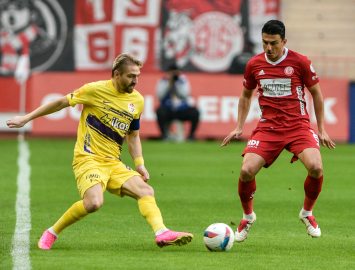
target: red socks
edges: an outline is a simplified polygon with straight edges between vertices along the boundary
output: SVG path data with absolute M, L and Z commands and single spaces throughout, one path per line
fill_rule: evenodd
M 322 187 L 323 179 L 323 174 L 320 178 L 315 178 L 308 175 L 306 179 L 304 184 L 305 196 L 304 204 L 303 208 L 307 211 L 312 211 L 314 205 L 317 199 Z M 241 202 L 244 212 L 247 216 L 253 212 L 253 199 L 256 188 L 255 177 L 252 181 L 246 182 L 242 182 L 240 178 L 239 179 L 238 191 L 240 198 Z
M 241 202 L 244 212 L 244 214 L 248 215 L 252 213 L 253 211 L 253 199 L 256 189 L 255 177 L 252 181 L 244 182 L 243 183 L 239 177 L 239 179 L 238 191 L 240 198 Z
M 304 184 L 305 196 L 304 204 L 303 208 L 307 211 L 312 211 L 314 205 L 317 199 L 319 194 L 321 191 L 323 180 L 323 174 L 321 177 L 317 178 L 312 177 L 308 175 L 306 179 Z

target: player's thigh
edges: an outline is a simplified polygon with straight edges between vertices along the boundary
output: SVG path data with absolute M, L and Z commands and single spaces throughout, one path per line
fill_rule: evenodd
M 267 168 L 276 160 L 284 148 L 285 145 L 282 132 L 277 130 L 267 129 L 255 129 L 252 133 L 248 141 L 247 145 L 242 154 L 243 157 L 245 157 L 247 153 L 253 153 L 257 155 L 263 159 L 261 159 L 254 155 L 250 155 L 245 161 L 243 159 L 244 168 L 242 164 L 242 169 L 245 169 L 252 168 L 254 172 L 257 171 L 257 172 L 262 168 L 259 168 L 260 164 L 264 162 L 263 166 Z M 258 162 L 254 166 L 253 162 Z
M 77 183 L 78 190 L 81 197 L 83 198 L 86 191 L 90 188 L 98 184 L 102 187 L 102 193 L 106 188 L 107 183 L 110 177 L 110 166 L 104 162 L 98 160 L 86 159 L 73 166 L 75 176 Z
M 151 196 L 154 197 L 154 192 L 153 188 L 146 183 L 141 177 L 137 176 L 133 176 L 133 177 L 129 179 L 122 185 L 121 194 L 126 195 L 124 196 L 129 196 L 138 200 L 142 198 L 147 196 Z
M 288 136 L 287 140 L 290 141 L 287 145 L 286 149 L 295 155 L 294 156 L 291 162 L 300 159 L 301 161 L 309 172 L 316 171 L 322 171 L 322 163 L 319 145 L 318 137 L 315 132 L 310 128 L 306 127 L 302 127 L 296 130 L 288 132 Z
M 124 164 L 120 161 L 114 164 L 111 170 L 110 179 L 107 184 L 107 188 L 106 186 L 107 191 L 115 195 L 122 197 L 126 196 L 127 195 L 122 193 L 122 187 L 126 181 L 132 178 L 133 177 L 137 177 L 141 179 L 142 179 L 140 174 Z

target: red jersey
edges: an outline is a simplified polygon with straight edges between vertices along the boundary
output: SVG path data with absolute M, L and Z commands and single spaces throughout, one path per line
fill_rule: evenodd
M 264 52 L 251 58 L 246 67 L 243 84 L 246 89 L 253 90 L 258 86 L 257 92 L 259 104 L 262 114 L 257 127 L 270 127 L 274 128 L 289 127 L 300 124 L 309 126 L 309 116 L 306 107 L 305 94 L 304 87 L 310 87 L 320 82 L 312 66 L 311 62 L 307 57 L 285 48 L 285 53 L 278 61 L 273 62 L 268 59 Z

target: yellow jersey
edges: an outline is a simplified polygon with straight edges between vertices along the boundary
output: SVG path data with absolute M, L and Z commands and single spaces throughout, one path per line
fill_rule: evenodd
M 80 119 L 77 135 L 77 140 L 74 151 L 74 156 L 73 165 L 77 164 L 81 160 L 88 157 L 93 158 L 116 160 L 120 158 L 123 142 L 128 130 L 138 130 L 140 117 L 144 107 L 144 99 L 142 95 L 134 89 L 132 93 L 121 93 L 117 91 L 113 85 L 111 80 L 100 81 L 87 84 L 67 96 L 70 105 L 73 107 L 78 104 L 83 104 L 83 108 Z

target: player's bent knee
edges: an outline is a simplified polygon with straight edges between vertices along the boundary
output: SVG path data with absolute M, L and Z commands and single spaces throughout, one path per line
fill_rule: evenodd
M 323 170 L 322 163 L 321 161 L 313 161 L 308 167 L 307 169 L 310 176 L 313 177 L 317 178 L 321 176 L 323 174 Z
M 101 200 L 97 198 L 97 199 L 86 200 L 86 202 L 84 198 L 84 206 L 85 210 L 87 213 L 91 213 L 95 212 L 101 208 L 103 204 L 103 200 Z
M 243 182 L 247 182 L 253 180 L 253 179 L 255 176 L 255 174 L 251 168 L 246 166 L 242 166 L 241 172 L 240 173 L 240 177 Z
M 141 198 L 149 196 L 154 197 L 154 190 L 151 186 L 150 187 L 147 183 L 146 186 L 145 186 L 141 189 L 139 193 L 140 193 L 139 196 Z

